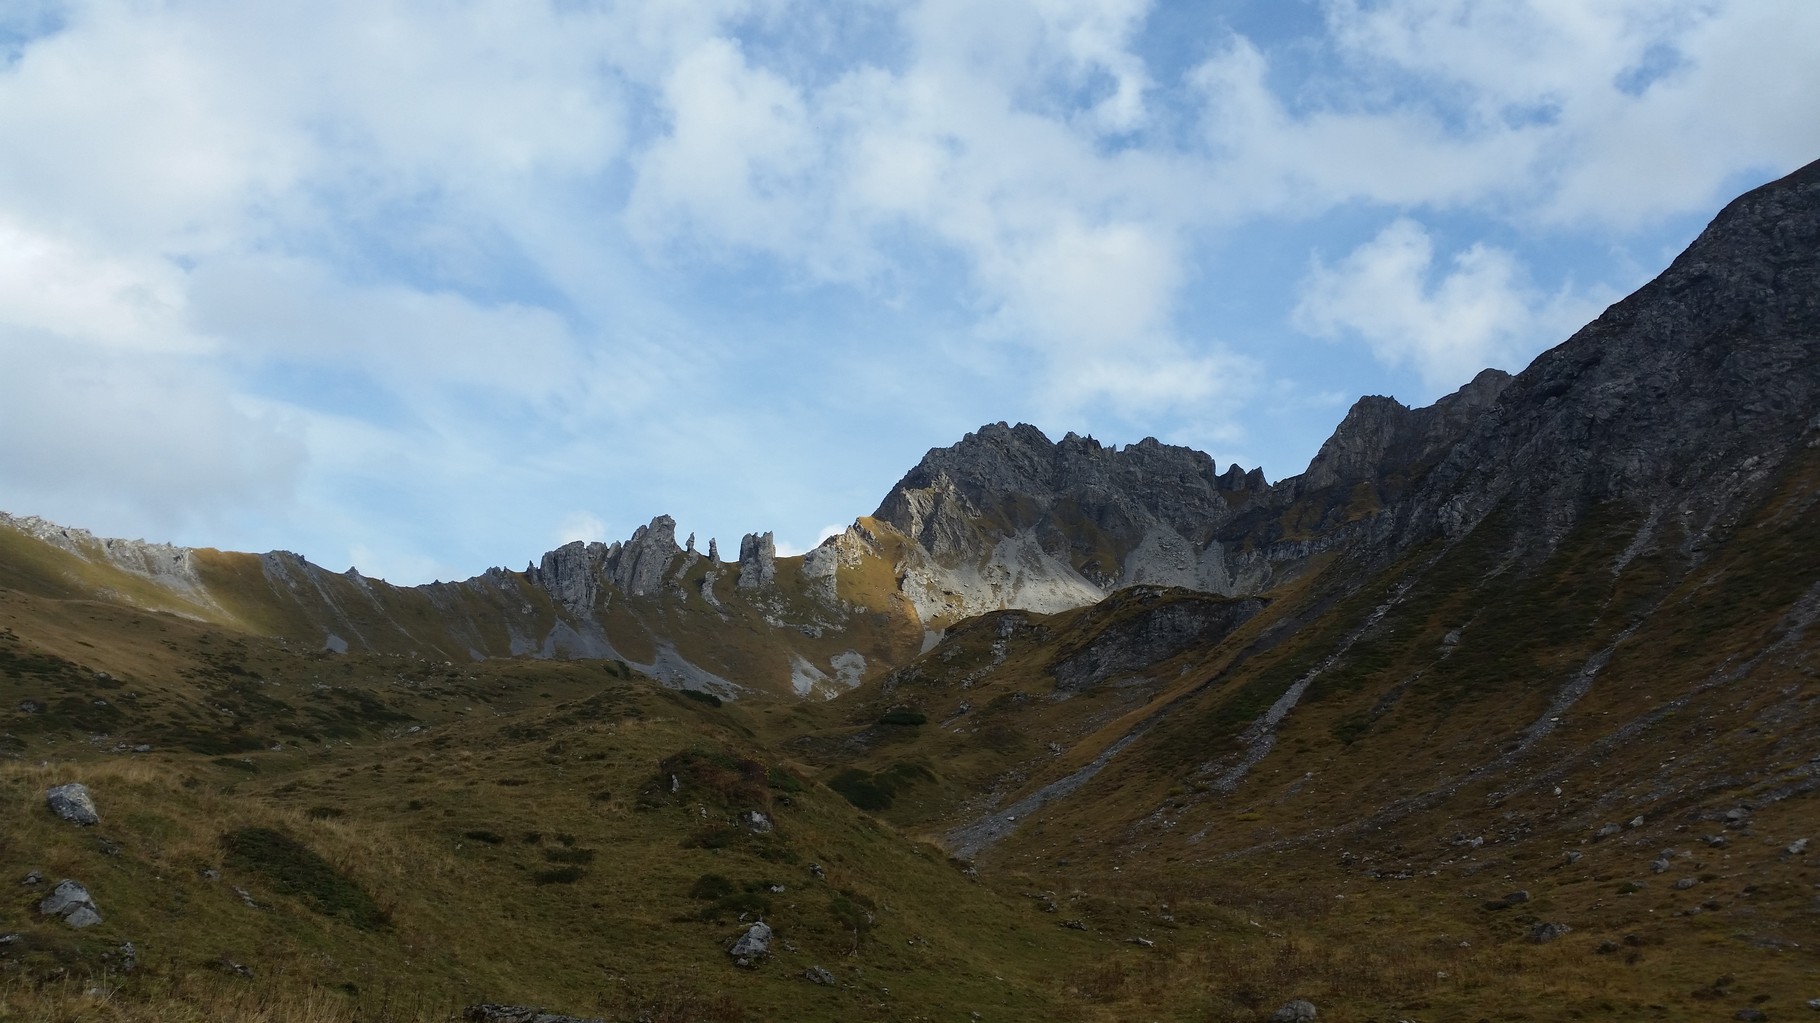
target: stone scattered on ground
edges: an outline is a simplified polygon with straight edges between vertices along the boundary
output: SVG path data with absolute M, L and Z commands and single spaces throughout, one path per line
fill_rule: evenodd
M 70 927 L 83 928 L 102 922 L 103 918 L 86 887 L 74 880 L 65 879 L 56 886 L 50 895 L 39 903 L 39 911 L 48 916 L 61 916 Z
M 1672 886 L 1675 890 L 1682 891 L 1688 890 L 1696 886 L 1699 882 L 1697 878 L 1691 877 L 1685 877 L 1675 881 Z
M 817 965 L 811 967 L 804 972 L 803 976 L 813 983 L 824 986 L 834 986 L 837 982 L 832 973 L 823 967 Z
M 1620 833 L 1622 829 L 1617 823 L 1607 823 L 1598 829 L 1594 836 L 1595 841 L 1611 837 Z
M 61 818 L 81 826 L 91 826 L 99 823 L 98 811 L 89 790 L 81 783 L 72 782 L 55 786 L 46 791 L 45 797 L 48 807 Z
M 586 1018 L 546 1012 L 539 1007 L 493 1004 L 473 1004 L 464 1009 L 463 1018 L 471 1023 L 605 1023 L 601 1018 Z
M 1306 1000 L 1298 999 L 1289 1002 L 1278 1008 L 1269 1018 L 1269 1023 L 1312 1023 L 1317 1017 L 1317 1010 L 1313 1003 Z
M 743 816 L 743 824 L 751 831 L 757 834 L 768 834 L 774 830 L 774 824 L 766 814 L 756 810 L 749 810 Z
M 34 886 L 42 883 L 43 877 L 42 872 L 38 870 L 32 870 L 24 877 L 20 883 L 24 886 Z
M 738 966 L 748 968 L 756 966 L 758 960 L 768 955 L 773 932 L 768 925 L 761 921 L 755 923 L 733 943 L 727 952 Z
M 1809 845 L 1809 840 L 1806 838 L 1801 838 L 1788 845 L 1785 850 L 1788 855 L 1795 856 L 1801 855 L 1805 852 Z
M 1534 943 L 1540 944 L 1552 942 L 1571 932 L 1572 928 L 1568 925 L 1556 922 L 1543 922 L 1534 926 L 1528 933 L 1528 940 Z

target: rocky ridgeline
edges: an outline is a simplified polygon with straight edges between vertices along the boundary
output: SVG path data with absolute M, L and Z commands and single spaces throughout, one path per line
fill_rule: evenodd
M 1403 513 L 1397 542 L 1407 544 L 1438 533 L 1458 537 L 1507 504 L 1531 541 L 1545 546 L 1564 533 L 1594 502 L 1621 499 L 1647 515 L 1652 529 L 1671 523 L 1688 533 L 1693 554 L 1734 525 L 1740 511 L 1757 505 L 1790 455 L 1820 437 L 1820 162 L 1733 200 L 1666 271 L 1517 375 L 1450 448 Z
M 10 528 L 87 560 L 97 560 L 158 583 L 191 598 L 205 596 L 205 591 L 198 574 L 194 549 L 164 543 L 154 543 L 139 539 L 100 538 L 86 529 L 62 526 L 36 516 L 16 516 L 0 511 L 0 528 Z
M 1034 426 L 993 424 L 926 455 L 885 497 L 876 512 L 797 561 L 778 558 L 772 533 L 749 533 L 740 543 L 733 596 L 759 612 L 748 627 L 820 638 L 847 618 L 837 569 L 887 557 L 902 600 L 867 610 L 902 616 L 908 606 L 928 630 L 992 609 L 1056 612 L 1095 603 L 1115 590 L 1136 585 L 1173 586 L 1231 597 L 1259 594 L 1303 571 L 1317 555 L 1340 551 L 1380 562 L 1436 537 L 1461 537 L 1497 509 L 1510 508 L 1512 550 L 1549 547 L 1595 503 L 1615 497 L 1633 503 L 1646 523 L 1633 548 L 1644 551 L 1666 524 L 1693 553 L 1720 537 L 1760 500 L 1792 453 L 1820 438 L 1820 163 L 1738 198 L 1666 272 L 1515 377 L 1492 369 L 1427 408 L 1409 408 L 1389 397 L 1361 398 L 1301 475 L 1269 485 L 1259 469 L 1219 468 L 1208 454 L 1148 439 L 1120 448 L 1071 433 L 1054 443 Z M 266 580 L 285 617 L 306 620 L 331 649 L 416 649 L 418 637 L 403 632 L 389 606 L 425 600 L 447 621 L 445 653 L 607 657 L 612 650 L 597 616 L 617 599 L 700 602 L 730 623 L 717 542 L 710 540 L 703 575 L 693 538 L 679 547 L 673 518 L 660 515 L 623 542 L 565 544 L 520 574 L 495 569 L 464 582 L 401 589 L 350 572 L 335 575 L 283 551 L 259 556 Z M 96 537 L 39 520 L 0 516 L 0 522 L 72 553 L 158 582 L 208 609 L 207 574 L 189 549 Z M 786 624 L 777 611 L 787 573 L 828 612 Z M 545 594 L 561 614 L 553 625 L 538 607 Z M 660 652 L 674 638 L 653 635 Z
M 659 596 L 700 560 L 692 533 L 685 547 L 677 546 L 674 518 L 660 514 L 646 526 L 638 527 L 628 541 L 610 543 L 574 541 L 544 555 L 539 565 L 528 569 L 526 575 L 564 607 L 580 613 L 607 606 L 614 591 L 633 597 Z M 742 540 L 736 583 L 739 590 L 767 590 L 775 585 L 776 557 L 773 533 L 747 534 Z M 708 552 L 709 572 L 717 574 L 720 564 L 717 540 L 710 539 Z

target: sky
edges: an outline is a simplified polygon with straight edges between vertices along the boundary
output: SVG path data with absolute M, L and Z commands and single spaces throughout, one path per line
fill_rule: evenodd
M 619 540 L 660 513 L 734 557 L 742 533 L 773 530 L 781 552 L 800 551 L 872 509 L 925 452 L 999 420 L 1126 445 L 1152 435 L 1279 478 L 1298 473 L 1360 394 L 1426 405 L 1490 365 L 1515 371 L 1663 269 L 1731 196 L 1820 157 L 1820 4 L 1807 0 L 842 0 L 549 0 L 0 0 L 0 509 L 119 536 L 240 550 L 283 549 L 407 585 L 520 565 L 571 539 Z

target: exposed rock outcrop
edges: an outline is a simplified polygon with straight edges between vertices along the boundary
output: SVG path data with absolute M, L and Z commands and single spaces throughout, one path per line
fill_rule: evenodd
M 1373 396 L 1359 398 L 1301 476 L 1285 482 L 1299 495 L 1338 485 L 1418 475 L 1462 437 L 1484 411 L 1493 404 L 1513 378 L 1503 371 L 1488 368 L 1459 390 L 1426 407 L 1411 409 L 1389 397 Z
M 681 552 L 675 537 L 675 520 L 667 515 L 658 515 L 647 526 L 639 527 L 625 544 L 615 544 L 609 549 L 605 561 L 605 570 L 608 578 L 621 591 L 631 596 L 645 596 L 657 593 L 662 586 L 669 565 Z
M 86 887 L 75 880 L 63 879 L 38 906 L 39 912 L 48 916 L 61 917 L 68 926 L 79 929 L 101 923 L 103 919 L 96 904 Z
M 742 590 L 768 589 L 774 585 L 776 570 L 776 552 L 773 532 L 767 531 L 761 534 L 746 534 L 741 541 L 737 587 Z

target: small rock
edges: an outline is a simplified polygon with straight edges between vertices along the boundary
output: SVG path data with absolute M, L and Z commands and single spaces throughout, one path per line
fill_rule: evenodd
M 1570 865 L 1578 862 L 1582 857 L 1582 853 L 1576 850 L 1570 850 L 1565 853 L 1565 862 Z
M 1620 833 L 1622 829 L 1617 823 L 1607 823 L 1598 829 L 1594 834 L 1595 841 L 1605 839 Z
M 1595 952 L 1601 955 L 1608 955 L 1616 953 L 1620 947 L 1617 942 L 1608 939 L 1603 941 L 1596 947 Z
M 118 951 L 122 972 L 132 972 L 137 966 L 137 953 L 135 945 L 130 941 L 122 943 Z
M 1820 998 L 1815 998 L 1814 999 L 1810 999 L 1805 1003 L 1810 1010 L 1820 1011 Z
M 37 701 L 29 699 L 21 702 L 18 706 L 19 711 L 28 714 L 36 714 L 42 711 L 43 705 Z
M 1147 948 L 1154 947 L 1155 941 L 1139 936 L 1135 936 L 1128 940 L 1133 944 Z
M 1699 883 L 1697 878 L 1689 877 L 1684 877 L 1674 882 L 1672 886 L 1675 890 L 1682 891 L 1688 890 L 1694 887 Z
M 38 870 L 32 870 L 24 877 L 20 883 L 25 886 L 34 886 L 42 883 L 43 877 L 42 872 Z
M 1801 838 L 1791 843 L 1785 850 L 1788 855 L 1795 856 L 1801 855 L 1805 852 L 1809 845 L 1809 840 L 1806 838 Z
M 1729 840 L 1726 835 L 1719 834 L 1708 836 L 1705 840 L 1710 847 L 1721 848 L 1727 846 Z
M 1571 932 L 1572 928 L 1566 924 L 1554 922 L 1543 922 L 1536 925 L 1529 931 L 1528 938 L 1530 942 L 1540 944 L 1552 942 Z
M 808 869 L 811 875 L 819 879 L 825 879 L 825 869 L 818 863 L 810 863 Z
M 0 946 L 5 946 L 14 944 L 22 940 L 23 935 L 14 932 L 4 934 L 0 934 Z
M 49 916 L 61 916 L 68 925 L 78 929 L 102 922 L 102 918 L 90 894 L 82 883 L 66 878 L 56 886 L 50 895 L 39 903 L 39 912 Z
M 1317 1017 L 1317 1010 L 1313 1003 L 1306 1000 L 1298 999 L 1286 1003 L 1273 1012 L 1269 1018 L 1269 1023 L 1312 1023 Z
M 768 925 L 761 921 L 755 923 L 730 946 L 728 953 L 739 967 L 751 968 L 756 965 L 756 961 L 768 954 L 773 932 Z
M 757 834 L 768 834 L 774 830 L 774 824 L 766 814 L 756 810 L 749 810 L 742 817 L 742 823 L 751 831 Z
M 1527 890 L 1519 890 L 1510 893 L 1503 897 L 1503 901 L 1508 905 L 1514 905 L 1529 902 L 1531 897 Z
M 1727 827 L 1740 827 L 1748 823 L 1750 812 L 1747 808 L 1739 807 L 1726 812 L 1723 818 Z
M 1076 919 L 1071 919 L 1063 922 L 1065 928 L 1083 931 L 1087 930 L 1087 927 L 1083 921 Z
M 1650 867 L 1653 873 L 1659 874 L 1667 871 L 1671 867 L 1671 863 L 1666 859 L 1658 859 L 1650 862 Z
M 91 826 L 99 823 L 98 811 L 89 790 L 81 783 L 72 782 L 52 787 L 45 792 L 47 806 L 61 818 L 81 826 Z
M 827 986 L 834 986 L 837 982 L 832 973 L 821 966 L 817 965 L 811 967 L 804 972 L 804 978 L 818 985 Z
M 1642 827 L 1645 822 L 1645 818 L 1640 815 L 1635 817 L 1628 822 L 1628 826 L 1632 828 Z
M 211 882 L 219 881 L 221 875 L 218 870 L 211 868 L 204 868 L 199 871 L 199 876 L 204 880 Z

